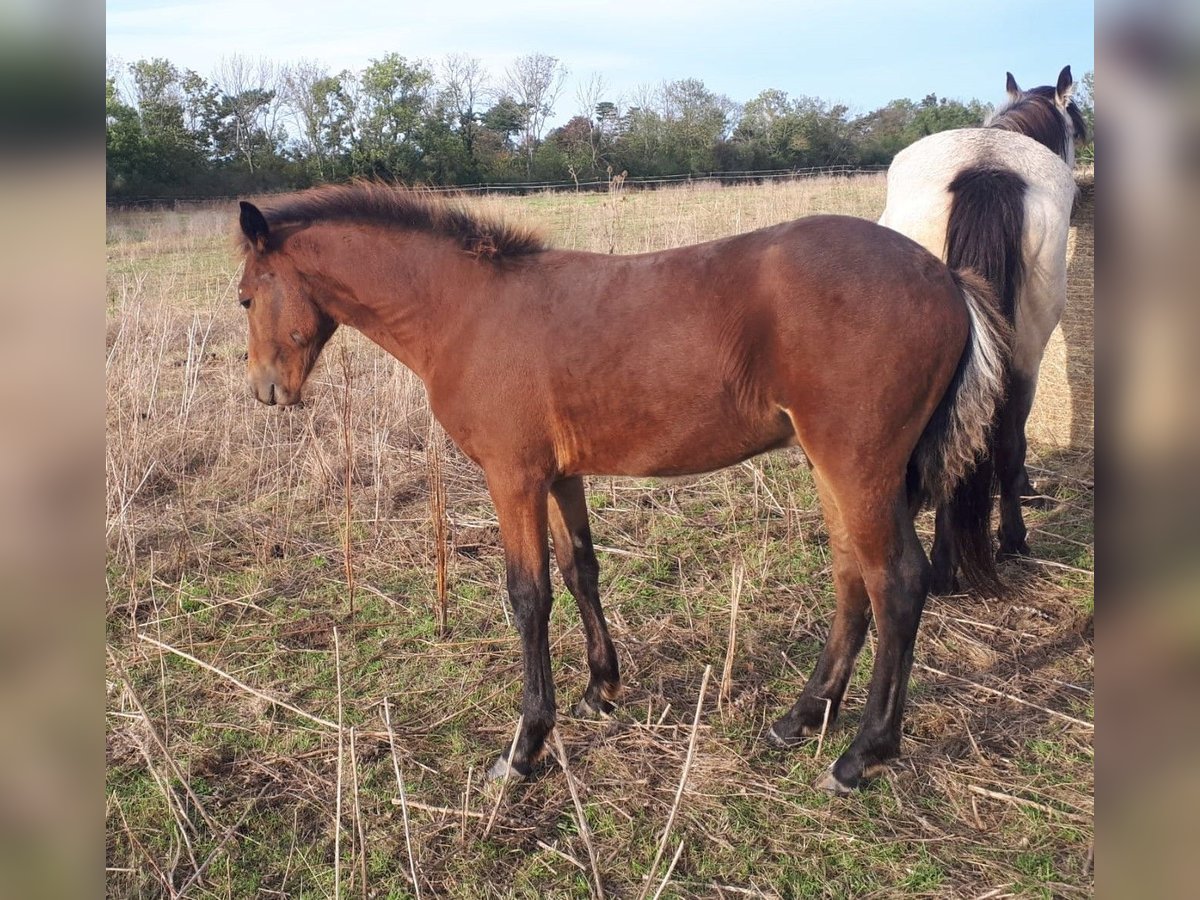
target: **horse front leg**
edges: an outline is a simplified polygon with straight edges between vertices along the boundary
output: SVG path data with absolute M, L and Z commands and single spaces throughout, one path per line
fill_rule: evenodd
M 589 524 L 583 480 L 580 476 L 557 480 L 551 487 L 550 525 L 556 559 L 565 583 L 577 603 L 586 637 L 588 662 L 590 674 L 588 685 L 574 713 L 581 717 L 594 717 L 609 714 L 620 692 L 620 680 L 617 656 L 608 631 L 599 595 L 599 566 L 594 550 Z
M 489 772 L 493 778 L 502 778 L 506 773 L 519 777 L 527 777 L 545 752 L 545 739 L 555 724 L 556 708 L 549 650 L 548 627 L 552 596 L 549 581 L 547 530 L 547 482 L 520 475 L 488 473 L 488 484 L 497 512 L 505 553 L 508 594 L 521 640 L 524 673 L 520 728 L 511 756 L 506 758 L 507 748 Z

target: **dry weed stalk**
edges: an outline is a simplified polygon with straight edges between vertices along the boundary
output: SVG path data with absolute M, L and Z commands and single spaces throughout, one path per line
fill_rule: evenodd
M 1012 694 L 988 686 L 962 676 L 952 674 L 930 666 L 919 663 L 914 663 L 915 667 L 942 677 L 955 679 L 965 683 L 974 688 L 1009 700 L 1094 731 L 1094 723 L 1074 717 L 1050 708 L 1036 704 L 1030 701 Z
M 184 778 L 167 748 L 165 741 L 159 734 L 133 687 L 124 668 L 117 659 L 110 648 L 106 646 L 106 653 L 110 662 L 121 681 L 128 695 L 137 709 L 152 739 L 177 780 L 208 827 L 215 830 L 217 825 L 192 789 L 188 780 Z
M 340 900 L 341 868 L 342 796 L 344 744 L 342 680 L 341 676 L 339 635 L 336 625 L 333 629 L 335 670 L 336 677 L 338 745 L 337 750 L 335 816 L 334 857 L 334 899 Z
M 353 808 L 358 849 L 358 855 L 360 867 L 361 891 L 364 900 L 368 895 L 365 834 L 362 821 L 359 791 L 359 780 L 357 763 L 356 732 L 355 726 L 350 727 L 350 754 L 353 796 Z
M 352 411 L 352 376 L 347 345 L 344 341 L 341 348 L 341 365 L 343 377 L 343 391 L 341 412 L 342 420 L 342 432 L 345 457 L 345 474 L 343 490 L 344 498 L 343 548 L 345 576 L 347 585 L 350 621 L 355 619 L 355 586 L 352 553 L 352 476 L 353 472 Z
M 608 216 L 605 222 L 605 229 L 609 255 L 614 254 L 616 250 L 619 219 L 620 219 L 620 204 L 623 198 L 623 190 L 627 172 L 623 171 L 619 174 L 614 174 L 612 167 L 608 165 L 607 170 L 609 176 L 608 191 L 606 201 Z
M 138 632 L 138 638 L 162 649 L 175 654 L 229 681 L 243 690 L 271 704 L 288 710 L 314 723 L 341 732 L 340 724 L 314 715 L 286 702 L 248 685 L 231 675 L 183 651 Z
M 718 709 L 730 699 L 732 691 L 732 671 L 736 644 L 737 616 L 745 575 L 744 566 L 740 563 L 735 563 L 732 570 L 731 583 L 731 605 L 727 649 L 718 699 Z
M 652 899 L 653 900 L 658 900 L 664 890 L 668 884 L 683 850 L 685 841 L 681 840 L 661 882 Z
M 410 873 L 414 889 L 416 900 L 420 900 L 421 892 L 417 877 L 412 845 L 408 810 L 409 804 L 406 794 L 405 785 L 401 772 L 395 740 L 395 734 L 391 722 L 389 701 L 385 696 L 384 701 L 384 715 L 389 741 L 394 770 L 398 785 L 399 795 L 399 801 L 402 811 L 406 847 L 409 861 Z
M 703 674 L 687 752 L 676 794 L 654 859 L 648 871 L 647 880 L 637 900 L 644 900 L 652 883 L 651 879 L 661 860 L 666 847 L 673 824 L 679 808 L 684 790 L 694 757 L 705 693 L 712 669 L 712 665 L 707 665 Z
M 504 758 L 505 762 L 504 773 L 497 791 L 492 811 L 484 830 L 482 837 L 486 839 L 492 828 L 505 793 L 512 771 L 511 760 L 515 751 L 515 747 L 520 735 L 523 724 L 523 713 L 518 719 L 508 754 Z
M 448 623 L 447 569 L 448 559 L 448 535 L 446 507 L 447 501 L 443 471 L 442 448 L 443 440 L 440 427 L 435 421 L 431 421 L 426 446 L 426 459 L 430 493 L 430 514 L 433 532 L 436 579 L 436 600 L 435 615 L 440 635 L 445 635 Z
M 561 741 L 558 728 L 552 729 L 558 761 L 563 771 L 575 809 L 580 836 L 583 840 L 588 854 L 594 885 L 594 894 L 600 900 L 604 900 L 605 895 L 590 831 L 578 793 L 574 778 L 568 768 L 567 755 Z

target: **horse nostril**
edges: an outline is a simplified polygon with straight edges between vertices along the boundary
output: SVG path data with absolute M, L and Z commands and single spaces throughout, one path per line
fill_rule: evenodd
M 270 389 L 268 403 L 270 405 L 276 405 L 276 387 L 274 383 L 270 384 Z

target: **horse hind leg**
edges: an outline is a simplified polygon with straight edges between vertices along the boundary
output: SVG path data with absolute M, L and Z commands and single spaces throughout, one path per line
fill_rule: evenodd
M 578 476 L 557 481 L 551 487 L 550 525 L 555 556 L 565 584 L 577 603 L 586 637 L 589 681 L 583 696 L 574 711 L 579 717 L 597 717 L 609 714 L 620 692 L 620 681 L 618 661 L 608 630 L 600 600 L 598 582 L 599 568 L 593 545 L 588 519 L 583 480 Z
M 898 491 L 894 503 L 881 515 L 876 505 L 866 502 L 851 511 L 843 502 L 843 513 L 865 585 L 878 634 L 877 650 L 866 704 L 858 733 L 850 746 L 814 784 L 818 788 L 840 794 L 853 790 L 899 753 L 902 722 L 916 636 L 930 581 L 930 566 L 919 541 L 902 491 Z
M 836 720 L 855 661 L 863 643 L 871 615 L 869 598 L 849 535 L 836 502 L 815 467 L 813 473 L 824 512 L 832 550 L 833 577 L 837 598 L 837 606 L 827 639 L 814 670 L 793 707 L 768 730 L 765 740 L 771 745 L 781 749 L 796 745 L 806 738 L 819 734 L 822 728 Z
M 1000 491 L 1000 511 L 999 542 L 1001 555 L 1030 555 L 1030 549 L 1026 541 L 1027 533 L 1022 511 L 1022 500 L 1035 494 L 1026 470 L 1027 441 L 1024 430 L 1032 408 L 1037 376 L 1030 377 L 1014 371 L 1010 376 L 1007 397 L 999 419 L 996 453 L 996 465 Z

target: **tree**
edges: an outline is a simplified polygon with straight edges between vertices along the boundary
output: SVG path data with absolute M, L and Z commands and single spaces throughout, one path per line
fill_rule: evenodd
M 237 54 L 221 58 L 214 80 L 221 93 L 219 111 L 221 123 L 215 139 L 217 156 L 228 162 L 243 160 L 249 173 L 253 174 L 257 168 L 278 161 L 280 148 L 286 136 L 279 120 L 283 108 L 278 89 L 280 78 L 275 66 L 265 59 L 254 61 Z
M 506 90 L 516 103 L 521 115 L 520 130 L 521 138 L 520 143 L 527 159 L 527 175 L 531 172 L 534 152 L 537 144 L 541 139 L 546 120 L 552 113 L 567 73 L 566 69 L 555 57 L 540 53 L 534 53 L 518 58 L 506 72 L 504 84 Z
M 343 83 L 351 78 L 346 71 L 331 76 L 326 69 L 315 62 L 302 61 L 284 70 L 281 81 L 281 92 L 297 129 L 299 151 L 319 180 L 335 179 L 342 171 L 342 159 L 348 152 L 347 143 L 351 133 L 352 108 Z
M 119 94 L 115 77 L 106 77 L 106 190 L 109 195 L 123 194 L 135 189 L 143 162 L 144 144 L 143 134 L 137 110 L 122 100 Z
M 477 169 L 476 144 L 479 134 L 483 127 L 478 107 L 483 101 L 487 88 L 486 74 L 479 59 L 461 54 L 451 54 L 444 59 L 441 70 L 442 86 L 439 96 L 439 102 L 450 122 L 451 130 L 455 132 L 462 144 L 466 158 L 473 169 Z
M 704 172 L 713 170 L 716 165 L 716 147 L 728 135 L 730 123 L 738 107 L 729 97 L 709 91 L 701 80 L 688 78 L 665 83 L 658 94 L 664 130 L 664 151 L 675 171 Z
M 359 94 L 356 112 L 357 140 L 353 151 L 356 173 L 411 180 L 419 174 L 421 150 L 416 137 L 426 111 L 433 80 L 431 71 L 418 61 L 410 62 L 397 53 L 389 53 L 380 59 L 371 61 L 359 78 Z
M 134 88 L 140 137 L 137 141 L 137 150 L 124 161 L 134 165 L 125 184 L 131 190 L 158 192 L 170 184 L 178 188 L 195 185 L 205 166 L 206 133 L 189 131 L 186 121 L 186 97 L 180 72 L 165 58 L 135 61 L 130 67 Z M 128 141 L 134 139 L 129 121 L 122 119 L 127 151 L 134 151 Z M 113 107 L 119 119 L 124 116 L 124 112 Z
M 1087 144 L 1080 155 L 1080 159 L 1094 164 L 1094 71 L 1088 71 L 1084 75 L 1080 84 L 1077 88 L 1074 98 L 1086 124 L 1088 133 Z
M 739 121 L 731 137 L 731 157 L 740 168 L 765 169 L 789 167 L 796 164 L 796 155 L 808 144 L 801 131 L 801 120 L 786 92 L 776 89 L 766 89 L 745 104 Z

